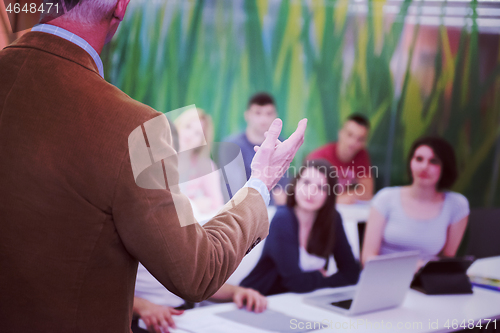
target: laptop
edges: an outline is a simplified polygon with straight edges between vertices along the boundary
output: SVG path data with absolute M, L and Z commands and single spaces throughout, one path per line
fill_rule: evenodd
M 417 262 L 419 257 L 418 252 L 411 251 L 378 256 L 366 262 L 358 283 L 352 290 L 339 292 L 326 295 L 304 297 L 303 301 L 308 304 L 316 306 L 350 316 L 370 312 L 397 307 L 403 302 L 405 295 L 409 288 L 417 266 Z

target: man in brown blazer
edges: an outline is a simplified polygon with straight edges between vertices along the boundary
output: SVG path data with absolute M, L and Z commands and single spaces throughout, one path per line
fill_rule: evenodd
M 269 226 L 265 200 L 303 141 L 306 121 L 301 121 L 297 130 L 289 139 L 281 143 L 277 139 L 281 130 L 281 120 L 275 121 L 254 159 L 251 180 L 216 217 L 202 227 L 195 223 L 191 209 L 179 212 L 173 202 L 187 204 L 187 199 L 169 188 L 150 190 L 139 187 L 134 180 L 127 140 L 132 131 L 160 114 L 147 106 L 135 101 L 103 79 L 99 55 L 105 42 L 112 37 L 125 13 L 129 0 L 83 0 L 71 11 L 28 33 L 0 52 L 0 331 L 5 332 L 129 332 L 132 315 L 133 292 L 138 260 L 170 291 L 190 301 L 201 301 L 216 292 L 236 268 L 246 252 L 267 235 Z M 169 180 L 177 177 L 175 157 L 161 162 Z

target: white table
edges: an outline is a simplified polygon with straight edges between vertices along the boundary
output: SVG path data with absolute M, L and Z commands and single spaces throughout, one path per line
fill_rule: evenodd
M 500 280 L 500 256 L 496 256 L 498 257 L 493 257 L 480 259 L 475 261 L 467 271 L 468 275 L 473 275 L 488 278 Z
M 403 304 L 397 308 L 351 317 L 345 316 L 303 303 L 302 300 L 305 294 L 289 293 L 268 297 L 268 308 L 298 319 L 290 325 L 313 325 L 315 321 L 328 326 L 316 332 L 332 332 L 336 331 L 351 332 L 450 332 L 452 324 L 460 325 L 463 320 L 476 323 L 481 320 L 484 326 L 488 321 L 484 319 L 496 319 L 497 330 L 500 330 L 500 292 L 474 287 L 474 293 L 470 295 L 450 295 L 428 296 L 413 290 L 409 290 Z M 221 319 L 215 313 L 237 309 L 233 303 L 227 303 L 218 305 L 203 307 L 187 311 L 181 316 L 176 318 L 179 327 L 186 323 L 197 323 L 199 328 L 192 332 L 223 332 L 217 328 Z M 489 264 L 495 262 L 497 269 L 500 257 L 492 259 L 480 259 L 475 265 L 480 268 L 471 267 L 470 269 L 487 273 L 490 268 Z M 317 295 L 350 289 L 353 287 L 334 288 L 318 290 L 305 295 Z M 261 330 L 237 328 L 240 324 L 229 322 L 231 329 L 243 332 L 266 332 Z M 444 326 L 448 322 L 450 329 Z M 491 321 L 488 325 L 495 325 Z M 482 265 L 484 270 L 480 269 Z

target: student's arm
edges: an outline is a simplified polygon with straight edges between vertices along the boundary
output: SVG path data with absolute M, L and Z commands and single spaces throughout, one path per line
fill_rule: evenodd
M 152 303 L 144 299 L 138 297 L 134 297 L 133 310 L 134 314 L 139 316 L 143 320 L 146 325 L 149 332 L 157 333 L 168 332 L 169 327 L 175 327 L 175 323 L 172 317 L 174 315 L 180 315 L 185 311 L 181 310 L 177 310 L 171 307 L 163 306 Z
M 357 184 L 355 189 L 348 189 L 347 193 L 340 194 L 337 200 L 338 203 L 349 204 L 354 204 L 357 200 L 361 200 L 366 201 L 372 199 L 374 190 L 374 178 L 372 174 L 372 170 L 371 165 L 370 158 L 367 151 L 363 149 L 356 158 L 355 168 L 356 172 L 355 176 Z
M 357 184 L 355 189 L 350 188 L 344 191 L 343 193 L 339 194 L 336 201 L 341 204 L 355 204 L 359 200 L 367 201 L 372 199 L 373 195 L 374 183 L 373 178 L 369 177 L 364 178 L 357 179 Z
M 450 219 L 451 223 L 448 227 L 447 234 L 447 238 L 444 246 L 440 254 L 441 255 L 447 257 L 454 257 L 459 247 L 465 231 L 466 229 L 470 212 L 469 203 L 466 197 L 458 193 L 450 192 L 449 195 L 450 203 L 452 206 Z
M 467 215 L 456 223 L 452 223 L 448 228 L 447 233 L 447 239 L 442 251 L 441 250 L 441 255 L 447 257 L 453 257 L 455 256 L 460 244 L 467 226 L 469 215 Z
M 334 287 L 354 284 L 358 281 L 360 269 L 355 259 L 350 245 L 347 239 L 340 214 L 337 213 L 336 229 L 335 230 L 336 236 L 333 254 L 338 268 L 338 272 L 328 278 L 330 287 Z
M 266 297 L 262 295 L 257 291 L 253 289 L 237 286 L 226 284 L 224 284 L 219 291 L 216 292 L 209 300 L 216 301 L 232 301 L 236 304 L 238 308 L 242 308 L 245 304 L 248 311 L 253 311 L 259 313 L 263 312 L 267 307 L 267 301 Z
M 361 258 L 363 266 L 367 260 L 379 254 L 386 222 L 385 218 L 376 208 L 372 207 L 369 215 L 366 227 Z
M 360 200 L 371 200 L 373 196 L 374 186 L 374 179 L 371 177 L 367 177 L 365 178 L 361 178 L 358 180 L 358 184 L 357 186 L 362 188 L 363 190 L 358 189 L 357 192 L 360 193 L 364 193 L 358 196 L 357 194 L 357 199 Z

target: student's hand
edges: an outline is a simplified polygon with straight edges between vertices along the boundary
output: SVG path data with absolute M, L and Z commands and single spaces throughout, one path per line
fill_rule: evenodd
M 235 291 L 233 296 L 233 300 L 236 305 L 240 309 L 246 304 L 246 309 L 249 311 L 253 311 L 257 313 L 263 312 L 267 307 L 267 301 L 266 297 L 262 295 L 257 291 L 249 288 L 238 287 Z
M 256 153 L 252 161 L 251 166 L 252 172 L 251 177 L 261 179 L 267 187 L 269 191 L 274 187 L 288 168 L 294 157 L 297 151 L 304 141 L 304 135 L 307 124 L 307 118 L 300 121 L 296 130 L 288 139 L 282 142 L 278 140 L 282 127 L 282 123 L 281 119 L 275 119 L 271 125 L 264 141 L 260 147 L 255 147 Z
M 320 273 L 324 276 L 323 277 L 327 278 L 325 277 L 329 277 L 326 270 L 323 268 L 319 269 Z
M 163 306 L 155 304 L 141 298 L 141 305 L 135 307 L 136 311 L 140 316 L 146 325 L 149 332 L 156 333 L 160 333 L 169 332 L 169 326 L 175 328 L 175 324 L 172 315 L 180 315 L 185 311 L 181 310 L 177 310 L 171 307 Z

